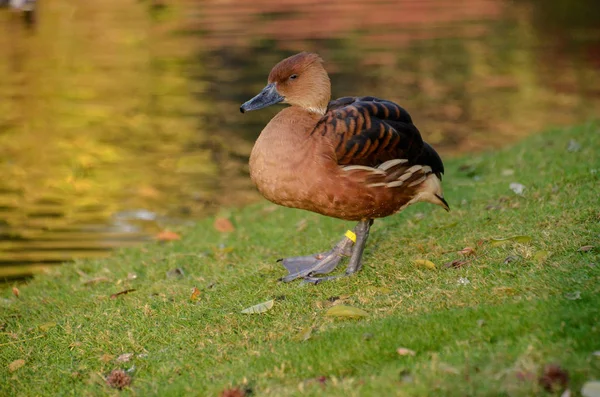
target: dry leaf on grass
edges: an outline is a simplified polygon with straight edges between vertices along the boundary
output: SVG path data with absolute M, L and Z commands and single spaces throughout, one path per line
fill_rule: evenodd
M 174 232 L 168 230 L 164 230 L 159 233 L 155 236 L 155 239 L 161 242 L 165 242 L 178 240 L 182 239 L 180 235 Z
M 566 370 L 565 370 L 556 364 L 548 364 L 544 369 L 541 375 L 538 380 L 539 384 L 547 391 L 552 393 L 564 389 L 568 384 L 569 380 L 569 376 Z
M 42 324 L 37 327 L 43 332 L 46 332 L 57 325 L 56 324 L 55 322 L 48 322 L 43 324 Z
M 437 229 L 442 230 L 452 228 L 458 225 L 458 221 L 457 221 L 455 222 L 454 222 L 437 227 L 439 228 Z
M 368 316 L 367 312 L 361 309 L 355 307 L 343 305 L 337 305 L 328 309 L 325 315 L 330 317 L 349 318 L 359 318 Z
M 396 349 L 397 353 L 401 356 L 415 356 L 416 352 L 413 350 L 407 348 L 401 347 Z
M 194 302 L 198 300 L 199 300 L 200 296 L 200 291 L 197 287 L 193 287 L 192 289 L 192 293 L 190 297 L 190 300 Z
M 274 305 L 274 300 L 272 299 L 247 308 L 241 311 L 241 313 L 246 314 L 259 314 L 264 313 L 270 310 Z
M 476 253 L 475 249 L 471 247 L 466 247 L 459 251 L 457 252 L 465 256 L 469 256 L 477 254 Z
M 230 389 L 226 389 L 222 391 L 219 395 L 219 397 L 245 397 L 247 393 L 243 390 L 239 388 L 232 388 Z
M 117 357 L 116 360 L 118 362 L 124 363 L 130 361 L 134 354 L 132 353 L 124 353 Z
M 514 236 L 506 238 L 491 238 L 490 241 L 490 245 L 493 246 L 499 246 L 511 241 L 519 243 L 526 243 L 531 241 L 533 239 L 529 236 L 523 235 L 516 235 L 518 236 Z
M 17 370 L 25 365 L 25 360 L 21 359 L 17 359 L 9 364 L 8 367 L 9 371 L 12 372 L 16 371 Z
M 112 294 L 110 297 L 110 299 L 115 299 L 120 296 L 128 294 L 132 292 L 136 291 L 136 289 L 128 289 Z
M 295 339 L 298 341 L 302 342 L 307 340 L 311 338 L 312 334 L 313 328 L 312 326 L 308 326 L 303 329 L 296 335 Z
M 546 251 L 544 250 L 540 250 L 542 251 L 537 251 L 533 256 L 534 261 L 541 264 L 542 263 L 548 258 L 551 256 L 551 252 Z
M 117 369 L 112 371 L 106 379 L 106 383 L 111 387 L 116 388 L 120 390 L 130 385 L 131 383 L 131 377 L 124 371 L 120 369 Z
M 436 266 L 433 262 L 425 259 L 417 259 L 413 261 L 416 265 L 423 266 L 429 269 L 434 269 Z
M 12 287 L 12 292 L 15 297 L 19 298 L 20 296 L 20 292 L 18 288 L 16 287 Z
M 578 251 L 583 252 L 587 252 L 591 251 L 594 247 L 595 246 L 590 245 L 586 245 L 579 248 Z
M 451 261 L 444 264 L 443 266 L 446 268 L 460 268 L 469 263 L 471 261 L 469 261 L 458 259 Z
M 235 231 L 235 228 L 230 220 L 226 218 L 216 218 L 213 225 L 216 230 L 222 233 L 229 233 Z

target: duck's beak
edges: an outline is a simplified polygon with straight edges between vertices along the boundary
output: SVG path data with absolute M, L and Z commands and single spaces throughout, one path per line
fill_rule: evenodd
M 283 101 L 284 97 L 279 94 L 276 89 L 275 83 L 270 83 L 256 96 L 243 104 L 240 108 L 240 112 L 244 113 L 247 111 L 257 110 Z

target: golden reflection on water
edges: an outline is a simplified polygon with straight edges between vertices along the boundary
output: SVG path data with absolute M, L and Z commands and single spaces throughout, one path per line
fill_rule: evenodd
M 254 139 L 277 108 L 241 116 L 236 109 L 263 86 L 270 67 L 283 57 L 302 50 L 319 51 L 331 73 L 334 96 L 373 95 L 396 101 L 408 109 L 425 138 L 447 155 L 499 146 L 551 125 L 586 121 L 600 111 L 600 33 L 598 8 L 592 0 L 565 7 L 565 0 L 541 1 L 464 0 L 332 1 L 250 1 L 216 0 L 203 2 L 111 0 L 80 2 L 40 1 L 36 26 L 26 27 L 17 12 L 0 9 L 0 274 L 20 273 L 29 265 L 107 254 L 111 248 L 134 244 L 169 224 L 206 215 L 221 206 L 243 204 L 258 198 L 248 179 L 246 161 Z

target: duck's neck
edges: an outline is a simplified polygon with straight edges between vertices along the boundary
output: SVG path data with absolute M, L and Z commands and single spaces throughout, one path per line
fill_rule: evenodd
M 309 107 L 304 110 L 308 111 L 310 113 L 319 115 L 321 117 L 325 115 L 326 111 L 326 106 L 324 107 Z
M 297 144 L 306 140 L 324 113 L 320 109 L 310 110 L 296 106 L 291 106 L 284 109 L 275 116 L 267 125 L 261 133 L 260 140 L 265 140 L 270 146 L 274 146 L 275 142 L 286 147 L 293 147 Z
M 269 168 L 278 163 L 280 167 L 294 164 L 301 157 L 307 154 L 300 150 L 308 143 L 310 134 L 322 116 L 316 113 L 310 112 L 305 109 L 295 106 L 291 106 L 284 109 L 273 118 L 262 131 L 253 148 L 250 160 L 250 164 L 251 168 Z

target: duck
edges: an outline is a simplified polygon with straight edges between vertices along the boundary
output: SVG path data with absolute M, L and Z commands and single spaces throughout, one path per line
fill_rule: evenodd
M 340 241 L 328 251 L 280 259 L 288 274 L 279 280 L 287 282 L 299 279 L 314 284 L 358 273 L 362 266 L 364 249 L 374 220 L 396 214 L 410 205 L 420 202 L 429 202 L 450 211 L 442 190 L 443 161 L 433 147 L 424 141 L 407 110 L 394 102 L 370 96 L 341 98 L 331 101 L 331 83 L 322 58 L 316 53 L 302 52 L 282 60 L 273 67 L 268 76 L 267 84 L 259 94 L 241 105 L 240 111 L 244 113 L 261 109 L 280 103 L 289 105 L 277 113 L 262 130 L 253 147 L 249 160 L 250 177 L 260 193 L 268 200 L 278 205 L 305 210 L 342 220 L 358 222 L 353 230 L 348 230 Z M 347 256 L 349 259 L 344 274 L 328 276 Z

